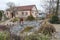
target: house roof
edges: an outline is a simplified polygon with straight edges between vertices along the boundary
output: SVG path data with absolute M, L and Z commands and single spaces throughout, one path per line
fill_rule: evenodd
M 33 7 L 35 7 L 35 5 L 28 5 L 26 6 L 19 6 L 15 7 L 15 9 L 23 11 L 21 10 L 32 10 Z M 7 10 L 9 10 L 8 8 Z

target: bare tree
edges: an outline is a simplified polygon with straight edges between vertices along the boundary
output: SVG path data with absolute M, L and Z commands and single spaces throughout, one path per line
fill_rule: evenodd
M 8 2 L 7 5 L 8 6 L 10 11 L 13 11 L 11 13 L 13 18 L 14 17 L 15 17 L 16 12 L 17 12 L 15 8 L 15 4 L 12 2 Z
M 15 4 L 12 2 L 8 2 L 7 5 L 10 9 L 11 8 L 15 7 Z
M 59 0 L 57 0 L 56 12 L 55 14 L 58 15 L 59 7 Z
M 59 0 L 50 0 L 49 3 L 49 13 L 53 13 L 57 15 L 58 15 L 59 7 Z
M 45 0 L 44 4 L 41 6 L 45 9 L 45 13 L 46 12 L 52 13 L 53 5 L 54 4 L 53 0 Z

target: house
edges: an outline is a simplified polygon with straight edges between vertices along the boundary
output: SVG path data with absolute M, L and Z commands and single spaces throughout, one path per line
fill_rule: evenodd
M 36 17 L 36 15 L 38 12 L 37 7 L 34 5 L 29 5 L 25 6 L 20 6 L 14 7 L 14 11 L 13 11 L 9 9 L 7 9 L 5 14 L 7 18 L 18 17 L 22 17 L 20 16 L 27 17 L 30 15 L 33 15 L 33 17 Z

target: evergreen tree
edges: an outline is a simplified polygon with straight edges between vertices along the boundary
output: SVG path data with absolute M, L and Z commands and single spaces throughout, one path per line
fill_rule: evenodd
M 2 18 L 2 12 L 0 10 L 0 21 Z

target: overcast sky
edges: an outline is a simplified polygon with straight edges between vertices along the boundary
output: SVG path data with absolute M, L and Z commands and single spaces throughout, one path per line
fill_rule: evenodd
M 7 4 L 8 2 L 12 2 L 16 4 L 15 5 L 19 6 L 26 5 L 36 5 L 37 7 L 37 9 L 41 10 L 45 9 L 40 6 L 43 4 L 44 0 L 0 0 L 0 10 L 3 10 L 7 8 L 8 7 Z

